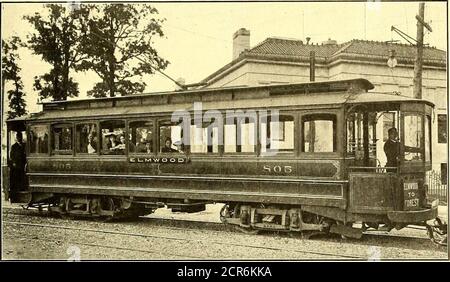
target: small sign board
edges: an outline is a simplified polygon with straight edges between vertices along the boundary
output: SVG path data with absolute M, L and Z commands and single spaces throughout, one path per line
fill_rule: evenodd
M 419 187 L 417 182 L 411 181 L 405 181 L 403 185 L 404 195 L 404 210 L 415 210 L 419 209 Z

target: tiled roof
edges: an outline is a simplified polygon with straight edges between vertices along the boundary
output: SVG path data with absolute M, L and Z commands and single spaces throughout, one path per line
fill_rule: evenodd
M 315 51 L 316 57 L 329 58 L 335 55 L 342 54 L 354 54 L 363 55 L 382 56 L 387 58 L 389 54 L 389 50 L 395 50 L 397 57 L 414 59 L 416 55 L 416 48 L 410 45 L 384 42 L 360 40 L 353 40 L 340 44 L 321 45 L 313 44 L 304 44 L 301 40 L 274 38 L 267 38 L 267 39 L 246 52 L 246 54 L 270 55 L 293 56 L 309 57 L 310 51 Z M 435 48 L 425 47 L 424 50 L 424 59 L 441 60 L 446 62 L 446 52 Z
M 381 56 L 388 58 L 389 50 L 395 50 L 396 58 L 402 58 L 415 59 L 416 53 L 416 47 L 411 45 L 371 41 L 357 40 L 353 40 L 348 42 L 347 46 L 335 54 L 341 53 L 354 54 L 364 55 Z M 447 56 L 445 51 L 434 48 L 428 47 L 424 47 L 424 60 L 436 60 L 440 61 L 445 62 Z
M 301 40 L 270 37 L 249 50 L 245 51 L 236 59 L 215 72 L 202 81 L 207 82 L 211 79 L 224 72 L 241 61 L 248 58 L 259 59 L 272 61 L 300 61 L 309 60 L 310 51 L 315 51 L 315 55 L 318 63 L 330 63 L 340 58 L 351 58 L 362 61 L 366 59 L 384 61 L 388 59 L 390 49 L 395 51 L 395 55 L 399 63 L 413 64 L 416 56 L 416 47 L 406 44 L 391 43 L 374 41 L 360 40 L 352 40 L 344 43 L 323 45 L 313 44 L 304 44 Z M 424 65 L 436 65 L 440 67 L 446 67 L 446 63 L 447 55 L 445 51 L 430 47 L 424 47 Z
M 326 58 L 330 56 L 338 50 L 340 45 L 307 45 L 303 43 L 299 40 L 283 39 L 277 38 L 267 38 L 266 40 L 251 49 L 246 53 L 251 54 L 260 54 L 273 55 L 296 56 L 302 56 L 309 57 L 310 51 L 315 51 L 316 57 Z

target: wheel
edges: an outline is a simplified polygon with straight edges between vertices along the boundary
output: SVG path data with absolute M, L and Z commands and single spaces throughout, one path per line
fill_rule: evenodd
M 226 223 L 226 219 L 230 217 L 229 205 L 227 204 L 226 204 L 221 208 L 220 213 L 220 220 L 222 223 Z

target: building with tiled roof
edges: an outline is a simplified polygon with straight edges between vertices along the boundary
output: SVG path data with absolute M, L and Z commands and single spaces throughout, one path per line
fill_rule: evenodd
M 244 75 L 243 79 L 233 80 L 226 79 L 229 75 L 245 65 L 250 64 L 261 64 L 284 65 L 288 64 L 292 65 L 296 68 L 303 66 L 307 68 L 303 71 L 299 71 L 294 75 L 288 73 L 278 73 L 274 77 L 292 76 L 287 79 L 279 81 L 280 83 L 299 82 L 303 82 L 309 80 L 309 69 L 310 51 L 314 51 L 317 70 L 316 79 L 333 79 L 336 73 L 332 68 L 338 64 L 347 63 L 353 63 L 360 64 L 363 62 L 379 65 L 385 69 L 388 69 L 387 63 L 390 53 L 393 50 L 398 63 L 397 68 L 413 68 L 416 54 L 416 48 L 412 45 L 392 43 L 361 40 L 353 40 L 344 43 L 338 44 L 331 40 L 324 44 L 306 44 L 301 40 L 270 37 L 252 48 L 241 46 L 243 49 L 236 58 L 226 65 L 207 77 L 201 82 L 210 87 L 221 87 L 239 85 L 255 85 L 249 75 Z M 447 56 L 446 52 L 435 48 L 424 47 L 424 70 L 431 69 L 446 72 L 446 60 Z M 278 81 L 261 81 L 256 84 L 274 83 Z M 252 71 L 256 75 L 265 73 L 255 73 L 253 67 Z
M 394 93 L 409 96 L 413 96 L 413 86 L 414 64 L 416 56 L 416 47 L 408 44 L 403 44 L 362 40 L 357 39 L 342 43 L 331 40 L 318 44 L 311 43 L 296 39 L 278 38 L 270 37 L 250 49 L 250 31 L 241 28 L 233 36 L 233 58 L 229 63 L 207 77 L 201 83 L 208 88 L 239 86 L 250 86 L 287 83 L 306 82 L 310 80 L 310 52 L 315 51 L 315 80 L 319 81 L 364 78 L 372 82 L 376 88 L 370 92 L 387 93 Z M 425 47 L 423 55 L 423 99 L 429 100 L 435 104 L 435 121 L 433 125 L 433 169 L 441 172 L 441 167 L 446 170 L 447 158 L 447 66 L 447 52 L 431 47 Z M 390 55 L 394 55 L 397 62 L 396 67 L 390 68 L 387 63 Z

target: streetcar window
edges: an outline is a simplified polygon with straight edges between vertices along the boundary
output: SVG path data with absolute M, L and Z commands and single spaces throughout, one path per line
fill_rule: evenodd
M 285 151 L 290 152 L 294 150 L 294 117 L 289 115 L 281 115 L 277 118 L 272 116 L 267 117 L 267 120 L 262 119 L 261 122 L 261 152 L 276 151 Z
M 411 114 L 407 114 L 404 118 L 404 157 L 406 161 L 410 161 L 423 160 L 422 147 L 423 149 L 423 141 L 424 133 L 422 129 L 423 121 L 423 117 L 420 115 Z
M 100 136 L 101 140 L 101 150 L 102 154 L 111 155 L 121 155 L 125 154 L 126 147 L 125 122 L 121 120 L 113 120 L 109 121 L 105 121 L 100 123 L 101 132 Z
M 303 137 L 302 142 L 303 146 L 302 147 L 303 152 L 336 152 L 336 116 L 328 114 L 316 114 L 314 115 L 308 115 L 302 117 L 303 132 L 302 137 Z
M 395 121 L 396 113 L 394 112 L 386 112 L 382 114 L 383 128 L 383 142 L 386 142 L 389 138 L 388 130 L 391 128 L 398 128 Z
M 98 145 L 97 128 L 96 124 L 92 123 L 86 123 L 82 124 L 76 124 L 76 138 L 75 142 L 76 146 L 76 153 L 81 153 L 94 154 L 98 152 Z
M 130 135 L 129 149 L 130 153 L 142 153 L 146 154 L 153 153 L 153 123 L 150 121 L 134 121 L 129 123 L 129 127 Z
M 183 132 L 181 124 L 168 121 L 160 122 L 159 127 L 159 151 L 162 153 L 185 153 L 185 145 L 183 141 Z
M 227 153 L 232 153 L 236 152 L 237 147 L 236 144 L 236 125 L 234 124 L 225 124 L 224 127 L 224 152 Z
M 72 154 L 72 146 L 73 128 L 72 124 L 65 124 L 61 125 L 56 125 L 52 126 L 52 149 L 53 153 L 58 154 Z
M 36 125 L 30 127 L 29 142 L 30 149 L 30 153 L 43 154 L 47 154 L 48 152 L 48 141 L 49 137 L 48 133 L 48 129 L 47 125 Z
M 219 153 L 219 131 L 217 126 L 214 126 L 210 123 L 204 123 L 200 122 L 197 124 L 193 123 L 190 127 L 190 153 Z
M 224 153 L 234 153 L 238 152 L 247 153 L 251 153 L 255 152 L 256 138 L 256 124 L 255 122 L 256 118 L 249 117 L 245 118 L 235 118 L 231 120 L 227 118 L 226 123 L 224 126 Z
M 359 124 L 361 123 L 357 121 L 359 116 L 355 113 L 348 115 L 347 122 L 347 153 L 350 155 L 354 155 L 358 152 L 361 151 L 362 143 L 362 139 Z
M 425 161 L 427 162 L 431 162 L 431 117 L 427 115 L 426 117 L 425 128 Z

